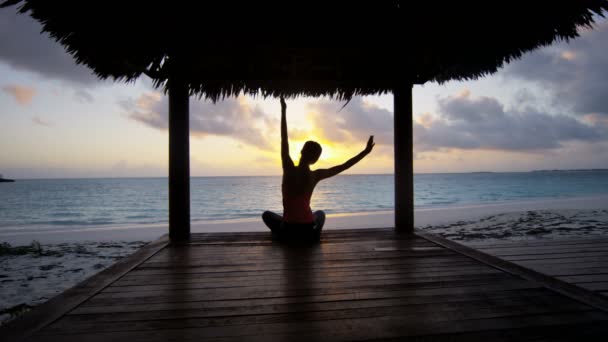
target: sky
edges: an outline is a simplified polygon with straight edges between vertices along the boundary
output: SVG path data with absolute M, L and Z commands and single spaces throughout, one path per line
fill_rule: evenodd
M 575 169 L 608 168 L 608 53 L 608 20 L 599 17 L 593 29 L 580 29 L 580 38 L 567 42 L 559 42 L 527 54 L 491 75 L 474 81 L 423 84 L 414 87 L 414 172 L 419 173 L 492 171 L 526 171 L 544 169 Z M 8 178 L 164 177 L 168 175 L 167 97 L 154 87 L 146 76 L 130 84 L 97 79 L 86 67 L 76 64 L 60 45 L 43 33 L 39 24 L 27 16 L 14 14 L 11 9 L 0 11 L 0 172 Z M 191 98 L 191 176 L 277 175 L 281 173 L 279 146 L 280 105 L 278 99 L 242 96 L 213 103 Z M 305 140 L 317 140 L 323 147 L 321 158 L 314 168 L 330 167 L 344 162 L 362 150 L 369 136 L 374 134 L 377 145 L 372 153 L 346 173 L 360 174 L 393 173 L 393 130 L 392 95 L 353 98 L 342 110 L 344 103 L 326 98 L 300 98 L 287 100 L 291 158 L 297 160 Z

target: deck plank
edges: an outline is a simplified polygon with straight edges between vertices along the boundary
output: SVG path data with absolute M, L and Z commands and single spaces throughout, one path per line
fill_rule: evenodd
M 448 334 L 495 330 L 507 330 L 531 327 L 550 327 L 594 321 L 599 324 L 606 323 L 606 315 L 595 312 L 568 312 L 564 313 L 528 315 L 515 314 L 510 316 L 499 313 L 494 315 L 485 313 L 470 312 L 470 317 L 486 317 L 476 319 L 465 316 L 459 312 L 451 314 L 437 313 L 430 313 L 421 317 L 418 313 L 416 321 L 410 321 L 414 316 L 405 314 L 393 316 L 365 317 L 342 319 L 314 320 L 299 320 L 277 323 L 238 325 L 215 325 L 207 327 L 191 326 L 179 329 L 166 329 L 119 331 L 105 331 L 101 329 L 95 334 L 88 332 L 80 334 L 71 334 L 69 330 L 62 334 L 39 334 L 38 341 L 82 341 L 84 336 L 89 341 L 164 341 L 168 340 L 197 341 L 219 338 L 231 338 L 251 340 L 284 340 L 313 341 L 317 340 L 332 341 L 381 339 L 437 334 Z M 605 336 L 606 329 L 597 330 L 598 336 Z
M 325 231 L 321 243 L 291 245 L 273 241 L 268 233 L 224 233 L 194 234 L 190 242 L 169 245 L 147 257 L 124 273 L 112 275 L 111 281 L 62 314 L 26 336 L 28 341 L 147 341 L 182 340 L 186 341 L 283 340 L 295 341 L 393 340 L 409 337 L 419 341 L 552 340 L 574 340 L 583 336 L 589 339 L 607 336 L 608 313 L 575 298 L 551 290 L 543 284 L 503 270 L 502 266 L 480 261 L 465 253 L 417 234 L 399 234 L 390 229 Z M 604 264 L 589 248 L 600 250 L 602 245 L 580 240 L 557 248 L 545 248 L 540 255 L 553 255 L 559 251 L 591 259 L 583 269 L 555 257 L 551 269 L 562 271 L 561 281 L 594 286 L 599 293 L 608 291 L 606 273 L 596 273 Z M 511 253 L 529 253 L 521 246 L 514 248 L 493 246 L 507 256 Z
M 498 257 L 577 286 L 604 296 L 608 290 L 608 239 L 603 238 L 595 239 L 559 239 L 540 242 L 525 243 L 513 242 L 489 245 L 472 245 L 484 252 Z

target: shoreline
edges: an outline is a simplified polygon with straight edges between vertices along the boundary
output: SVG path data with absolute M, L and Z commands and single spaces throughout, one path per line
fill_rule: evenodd
M 441 226 L 457 222 L 477 220 L 494 215 L 539 210 L 575 210 L 608 209 L 608 194 L 602 195 L 561 198 L 551 198 L 520 201 L 509 201 L 489 203 L 479 203 L 430 208 L 421 208 L 415 209 L 415 227 L 420 228 L 432 226 Z M 0 233 L 0 242 L 7 242 L 13 245 L 28 245 L 34 240 L 44 244 L 72 243 L 76 242 L 127 241 L 151 241 L 168 232 L 168 223 L 153 223 L 149 224 L 132 224 L 100 225 L 75 228 L 74 226 L 42 226 L 5 227 Z M 394 227 L 394 211 L 390 210 L 378 211 L 328 214 L 324 229 L 348 229 Z M 192 233 L 207 232 L 269 231 L 258 217 L 252 218 L 200 221 L 191 221 L 191 229 Z

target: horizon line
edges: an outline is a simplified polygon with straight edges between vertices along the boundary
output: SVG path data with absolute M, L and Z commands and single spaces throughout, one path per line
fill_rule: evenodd
M 539 169 L 524 171 L 472 171 L 450 172 L 414 172 L 414 175 L 450 174 L 484 174 L 519 173 L 559 172 L 572 172 L 576 171 L 580 172 L 599 171 L 608 171 L 608 168 L 590 168 L 588 169 Z M 12 177 L 8 179 L 21 180 L 44 180 L 67 179 L 151 179 L 168 178 L 168 175 L 164 176 L 92 176 L 74 177 L 24 178 L 18 178 Z M 267 175 L 218 175 L 196 176 L 190 176 L 190 178 L 227 178 L 250 177 L 280 177 L 282 174 L 269 174 Z M 390 176 L 395 174 L 393 173 L 349 173 L 338 175 L 339 176 Z

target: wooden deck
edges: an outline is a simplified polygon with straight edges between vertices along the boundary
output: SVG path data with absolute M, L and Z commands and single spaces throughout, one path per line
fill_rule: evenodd
M 590 291 L 590 297 L 583 296 L 587 304 L 568 296 L 569 284 L 560 287 L 560 294 L 528 274 L 521 276 L 509 271 L 508 263 L 490 266 L 495 259 L 467 249 L 460 251 L 458 245 L 427 234 L 401 235 L 390 229 L 325 231 L 321 243 L 313 245 L 289 245 L 273 242 L 268 233 L 196 234 L 187 244 L 167 245 L 165 240 L 160 240 L 63 294 L 0 330 L 1 340 L 58 341 L 229 341 L 236 340 L 259 341 L 284 340 L 288 341 L 395 340 L 404 338 L 420 341 L 446 341 L 603 340 L 608 334 L 608 313 L 602 309 L 605 302 L 593 302 L 601 297 Z
M 478 244 L 473 246 L 477 249 L 500 258 L 525 267 L 573 284 L 608 297 L 608 238 L 587 238 L 585 239 L 564 239 L 529 242 L 511 242 L 495 244 Z

